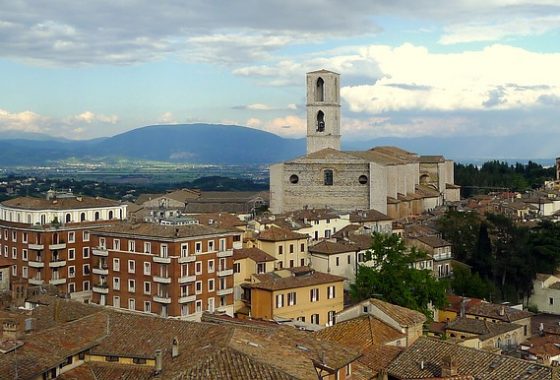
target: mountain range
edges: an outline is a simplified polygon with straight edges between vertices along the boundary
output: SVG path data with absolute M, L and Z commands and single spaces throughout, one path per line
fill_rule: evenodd
M 305 139 L 287 139 L 268 132 L 250 128 L 232 125 L 200 124 L 182 124 L 180 125 L 155 125 L 138 128 L 112 137 L 89 140 L 69 140 L 38 134 L 15 133 L 0 135 L 0 165 L 6 166 L 27 165 L 42 165 L 73 157 L 81 160 L 119 158 L 142 160 L 215 164 L 265 164 L 284 161 L 305 154 Z M 479 159 L 496 159 L 508 157 L 521 160 L 549 157 L 552 165 L 552 158 L 558 151 L 556 138 L 543 141 L 534 135 L 528 134 L 492 138 L 479 136 L 451 137 L 382 138 L 370 140 L 354 141 L 342 141 L 342 148 L 346 150 L 364 150 L 375 146 L 392 145 L 420 154 L 441 154 L 449 158 L 464 161 Z

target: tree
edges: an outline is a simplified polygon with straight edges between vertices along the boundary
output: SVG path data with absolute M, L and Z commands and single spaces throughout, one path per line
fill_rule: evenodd
M 429 270 L 414 269 L 413 264 L 419 260 L 426 257 L 425 253 L 413 248 L 409 250 L 405 246 L 403 241 L 397 234 L 390 235 L 375 233 L 372 236 L 372 247 L 365 254 L 365 262 L 372 261 L 374 266 L 362 265 L 358 267 L 355 281 L 350 287 L 350 294 L 354 300 L 359 301 L 373 297 L 382 299 L 388 302 L 419 311 L 423 313 L 429 318 L 433 318 L 429 305 L 439 308 L 445 306 L 447 283 L 438 281 Z
M 481 277 L 477 272 L 473 273 L 468 269 L 460 265 L 456 265 L 453 269 L 453 277 L 450 283 L 451 288 L 454 294 L 468 297 L 472 297 L 481 299 L 492 300 L 492 296 L 496 293 L 493 283 L 486 279 Z

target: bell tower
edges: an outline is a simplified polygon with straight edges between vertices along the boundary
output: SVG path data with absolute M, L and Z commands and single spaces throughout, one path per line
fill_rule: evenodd
M 315 152 L 326 148 L 330 148 L 340 150 L 340 75 L 330 71 L 322 70 L 307 73 L 307 154 Z

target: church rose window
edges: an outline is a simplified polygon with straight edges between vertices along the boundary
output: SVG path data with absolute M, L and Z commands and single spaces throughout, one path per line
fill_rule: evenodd
M 359 183 L 362 184 L 366 184 L 368 181 L 368 177 L 365 175 L 360 175 L 358 179 Z
M 289 179 L 290 183 L 295 184 L 297 184 L 299 181 L 299 177 L 297 175 L 293 174 L 294 175 L 291 175 Z

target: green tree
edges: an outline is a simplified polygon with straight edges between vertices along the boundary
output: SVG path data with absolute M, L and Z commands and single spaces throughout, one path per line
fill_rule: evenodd
M 460 265 L 456 265 L 453 269 L 453 277 L 450 282 L 450 287 L 454 294 L 463 296 L 483 299 L 488 300 L 492 300 L 493 296 L 496 292 L 495 288 L 492 282 L 482 277 L 477 273 L 473 273 L 468 269 Z
M 447 284 L 436 279 L 429 270 L 420 270 L 413 267 L 414 262 L 426 257 L 426 254 L 413 248 L 409 250 L 405 246 L 403 241 L 397 234 L 390 235 L 376 233 L 372 235 L 372 248 L 365 253 L 365 261 L 372 261 L 375 265 L 371 266 L 361 265 L 358 268 L 355 281 L 350 287 L 350 294 L 354 300 L 359 301 L 373 297 L 380 298 L 388 302 L 419 311 L 423 313 L 429 318 L 433 318 L 429 305 L 439 308 L 445 306 Z

